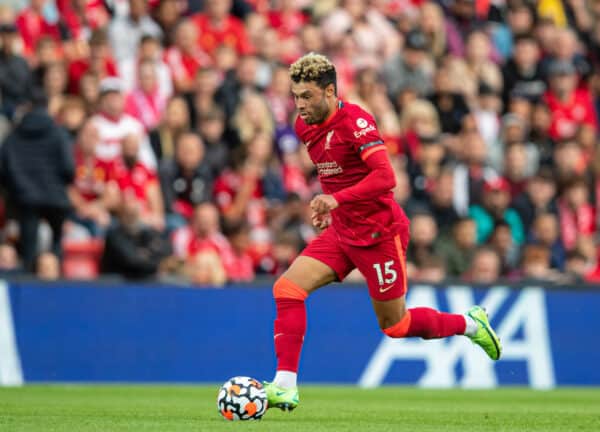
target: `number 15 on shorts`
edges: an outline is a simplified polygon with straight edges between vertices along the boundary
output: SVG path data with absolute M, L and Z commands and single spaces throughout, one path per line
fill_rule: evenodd
M 394 265 L 394 260 L 390 260 L 383 263 L 383 270 L 381 264 L 377 263 L 373 264 L 373 268 L 376 270 L 379 285 L 389 284 L 393 284 L 397 279 L 397 271 L 391 267 Z M 386 290 L 392 287 L 390 286 Z

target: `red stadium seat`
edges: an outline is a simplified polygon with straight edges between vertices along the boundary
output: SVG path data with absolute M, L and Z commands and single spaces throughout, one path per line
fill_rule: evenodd
M 63 243 L 63 276 L 67 279 L 77 279 L 82 280 L 89 279 L 93 279 L 97 277 L 99 273 L 99 264 L 104 245 L 103 240 L 99 239 L 73 242 L 72 241 Z

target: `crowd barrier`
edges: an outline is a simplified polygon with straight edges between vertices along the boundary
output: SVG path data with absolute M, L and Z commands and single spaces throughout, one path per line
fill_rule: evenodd
M 261 379 L 271 379 L 275 365 L 272 328 L 274 306 L 269 284 L 228 287 L 224 289 L 199 289 L 160 285 L 81 283 L 0 282 L 0 385 L 47 382 L 128 382 L 217 383 L 235 375 L 248 375 Z M 410 305 L 425 305 L 460 313 L 476 302 L 486 307 L 504 345 L 503 360 L 493 363 L 465 337 L 426 341 L 418 339 L 395 340 L 387 338 L 379 331 L 366 290 L 360 286 L 339 284 L 324 288 L 307 299 L 308 327 L 301 363 L 300 382 L 352 384 L 368 387 L 397 384 L 437 387 L 492 388 L 497 386 L 516 385 L 544 389 L 559 386 L 600 386 L 600 313 L 600 290 L 577 287 L 546 289 L 538 285 L 524 286 L 519 289 L 503 286 L 477 287 L 411 285 L 407 300 Z

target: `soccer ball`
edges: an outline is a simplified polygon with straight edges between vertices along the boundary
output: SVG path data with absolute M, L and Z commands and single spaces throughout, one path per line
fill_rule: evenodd
M 217 401 L 217 406 L 220 413 L 224 418 L 231 421 L 236 420 L 258 420 L 263 416 L 267 408 L 267 399 L 266 392 L 262 384 L 258 381 L 250 377 L 237 376 L 230 379 L 222 385 L 219 391 Z

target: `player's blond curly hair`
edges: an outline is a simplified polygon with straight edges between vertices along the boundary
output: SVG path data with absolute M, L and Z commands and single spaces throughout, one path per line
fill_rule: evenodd
M 289 69 L 290 77 L 292 81 L 297 83 L 302 81 L 306 82 L 310 81 L 314 81 L 319 87 L 324 88 L 333 83 L 335 89 L 337 87 L 335 66 L 333 64 L 326 56 L 312 52 L 305 55 L 292 64 Z

